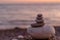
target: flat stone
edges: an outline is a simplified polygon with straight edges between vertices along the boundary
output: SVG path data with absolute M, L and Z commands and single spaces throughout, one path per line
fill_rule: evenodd
M 11 39 L 14 40 L 19 40 L 17 39 L 13 38 L 15 39 Z

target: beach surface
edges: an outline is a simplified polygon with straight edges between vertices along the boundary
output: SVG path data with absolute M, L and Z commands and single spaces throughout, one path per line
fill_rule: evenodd
M 26 36 L 27 36 L 27 34 L 26 29 L 22 29 L 17 28 L 13 29 L 5 30 L 0 30 L 0 40 L 11 40 L 18 37 L 19 35 Z M 56 40 L 60 40 L 60 27 L 55 27 L 56 33 Z

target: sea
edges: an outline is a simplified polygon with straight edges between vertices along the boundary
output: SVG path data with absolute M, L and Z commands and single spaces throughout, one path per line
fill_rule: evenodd
M 29 26 L 33 23 L 35 23 L 36 16 L 39 14 L 42 14 L 43 16 L 43 17 L 45 24 L 50 24 L 48 25 L 57 26 L 55 25 L 60 26 L 60 4 L 0 4 L 0 29 L 11 29 L 17 27 L 22 28 L 26 28 L 31 27 Z

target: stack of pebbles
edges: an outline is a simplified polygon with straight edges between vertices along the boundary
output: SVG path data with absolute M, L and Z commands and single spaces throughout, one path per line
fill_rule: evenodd
M 42 14 L 38 14 L 35 21 L 37 22 L 30 25 L 33 26 L 27 29 L 27 33 L 31 35 L 30 36 L 34 39 L 50 39 L 48 40 L 55 38 L 55 30 L 53 26 L 52 25 L 44 24 L 44 20 L 43 19 Z
M 44 21 L 42 15 L 43 14 L 38 14 L 35 21 L 37 22 L 30 25 L 33 27 L 42 27 L 44 25 Z

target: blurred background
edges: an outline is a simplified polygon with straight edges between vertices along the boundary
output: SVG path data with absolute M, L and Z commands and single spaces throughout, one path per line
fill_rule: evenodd
M 31 23 L 35 22 L 35 17 L 36 19 L 37 14 L 42 14 L 43 16 L 43 18 L 46 24 L 48 23 L 49 24 L 54 26 L 55 25 L 60 25 L 60 4 L 0 4 L 0 27 L 3 28 L 9 28 L 7 29 L 11 28 L 18 27 L 26 28 L 24 27 L 29 27 Z

